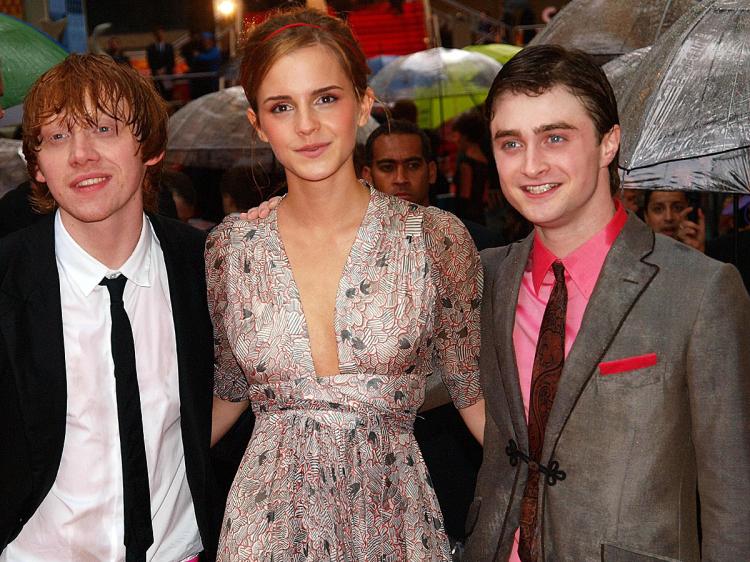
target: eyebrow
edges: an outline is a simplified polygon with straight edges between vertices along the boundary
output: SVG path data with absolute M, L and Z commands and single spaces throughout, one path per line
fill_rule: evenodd
M 426 160 L 421 156 L 411 156 L 403 159 L 387 158 L 376 159 L 375 162 L 377 164 L 384 164 L 401 162 L 405 163 L 414 162 L 422 162 Z
M 538 134 L 555 130 L 577 130 L 577 127 L 565 122 L 558 122 L 547 124 L 536 127 L 532 130 L 535 135 Z M 522 136 L 520 131 L 516 129 L 509 129 L 507 130 L 500 130 L 495 133 L 494 139 L 506 137 Z
M 336 85 L 329 85 L 312 91 L 310 95 L 314 96 L 317 95 L 334 90 L 343 90 L 343 87 Z M 270 101 L 283 101 L 291 99 L 291 95 L 280 95 L 276 96 L 270 96 L 263 100 L 264 104 Z

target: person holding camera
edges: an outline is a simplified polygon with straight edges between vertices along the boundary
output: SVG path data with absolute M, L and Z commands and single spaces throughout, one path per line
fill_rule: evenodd
M 658 191 L 645 191 L 644 211 L 643 216 L 645 221 L 656 233 L 660 233 L 673 238 L 705 254 L 706 240 L 706 227 L 704 213 L 695 202 L 691 202 L 686 192 L 682 191 Z

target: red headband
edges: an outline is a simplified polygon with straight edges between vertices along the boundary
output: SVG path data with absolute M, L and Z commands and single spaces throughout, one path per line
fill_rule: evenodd
M 285 30 L 290 28 L 301 27 L 311 27 L 319 29 L 324 29 L 320 26 L 315 24 L 300 22 L 295 23 L 291 23 L 283 26 L 271 32 L 265 36 L 262 40 L 264 42 Z

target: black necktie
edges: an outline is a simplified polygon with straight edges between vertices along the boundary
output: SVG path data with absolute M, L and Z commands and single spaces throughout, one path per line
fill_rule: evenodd
M 538 524 L 538 489 L 540 474 L 537 465 L 541 463 L 546 425 L 551 411 L 564 364 L 565 344 L 565 330 L 567 306 L 567 290 L 564 277 L 565 271 L 563 264 L 557 261 L 552 264 L 555 279 L 555 283 L 545 310 L 541 325 L 532 372 L 529 407 L 528 435 L 529 439 L 529 455 L 534 464 L 530 464 L 522 501 L 520 523 L 519 558 L 524 562 L 535 562 L 540 559 L 534 538 Z
M 124 542 L 127 562 L 145 562 L 146 551 L 153 542 L 150 507 L 150 496 L 137 375 L 134 342 L 130 321 L 124 308 L 123 295 L 127 279 L 123 274 L 115 278 L 105 278 L 99 283 L 108 288 L 111 303 L 110 307 L 112 320 L 111 344 L 114 367 L 123 477 L 124 519 Z

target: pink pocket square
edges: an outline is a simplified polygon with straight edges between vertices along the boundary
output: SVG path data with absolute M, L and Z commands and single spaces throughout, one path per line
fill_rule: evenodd
M 602 362 L 599 365 L 599 370 L 601 375 L 609 375 L 616 374 L 628 371 L 640 369 L 656 365 L 657 361 L 657 356 L 655 352 L 642 355 L 636 356 L 610 361 Z

